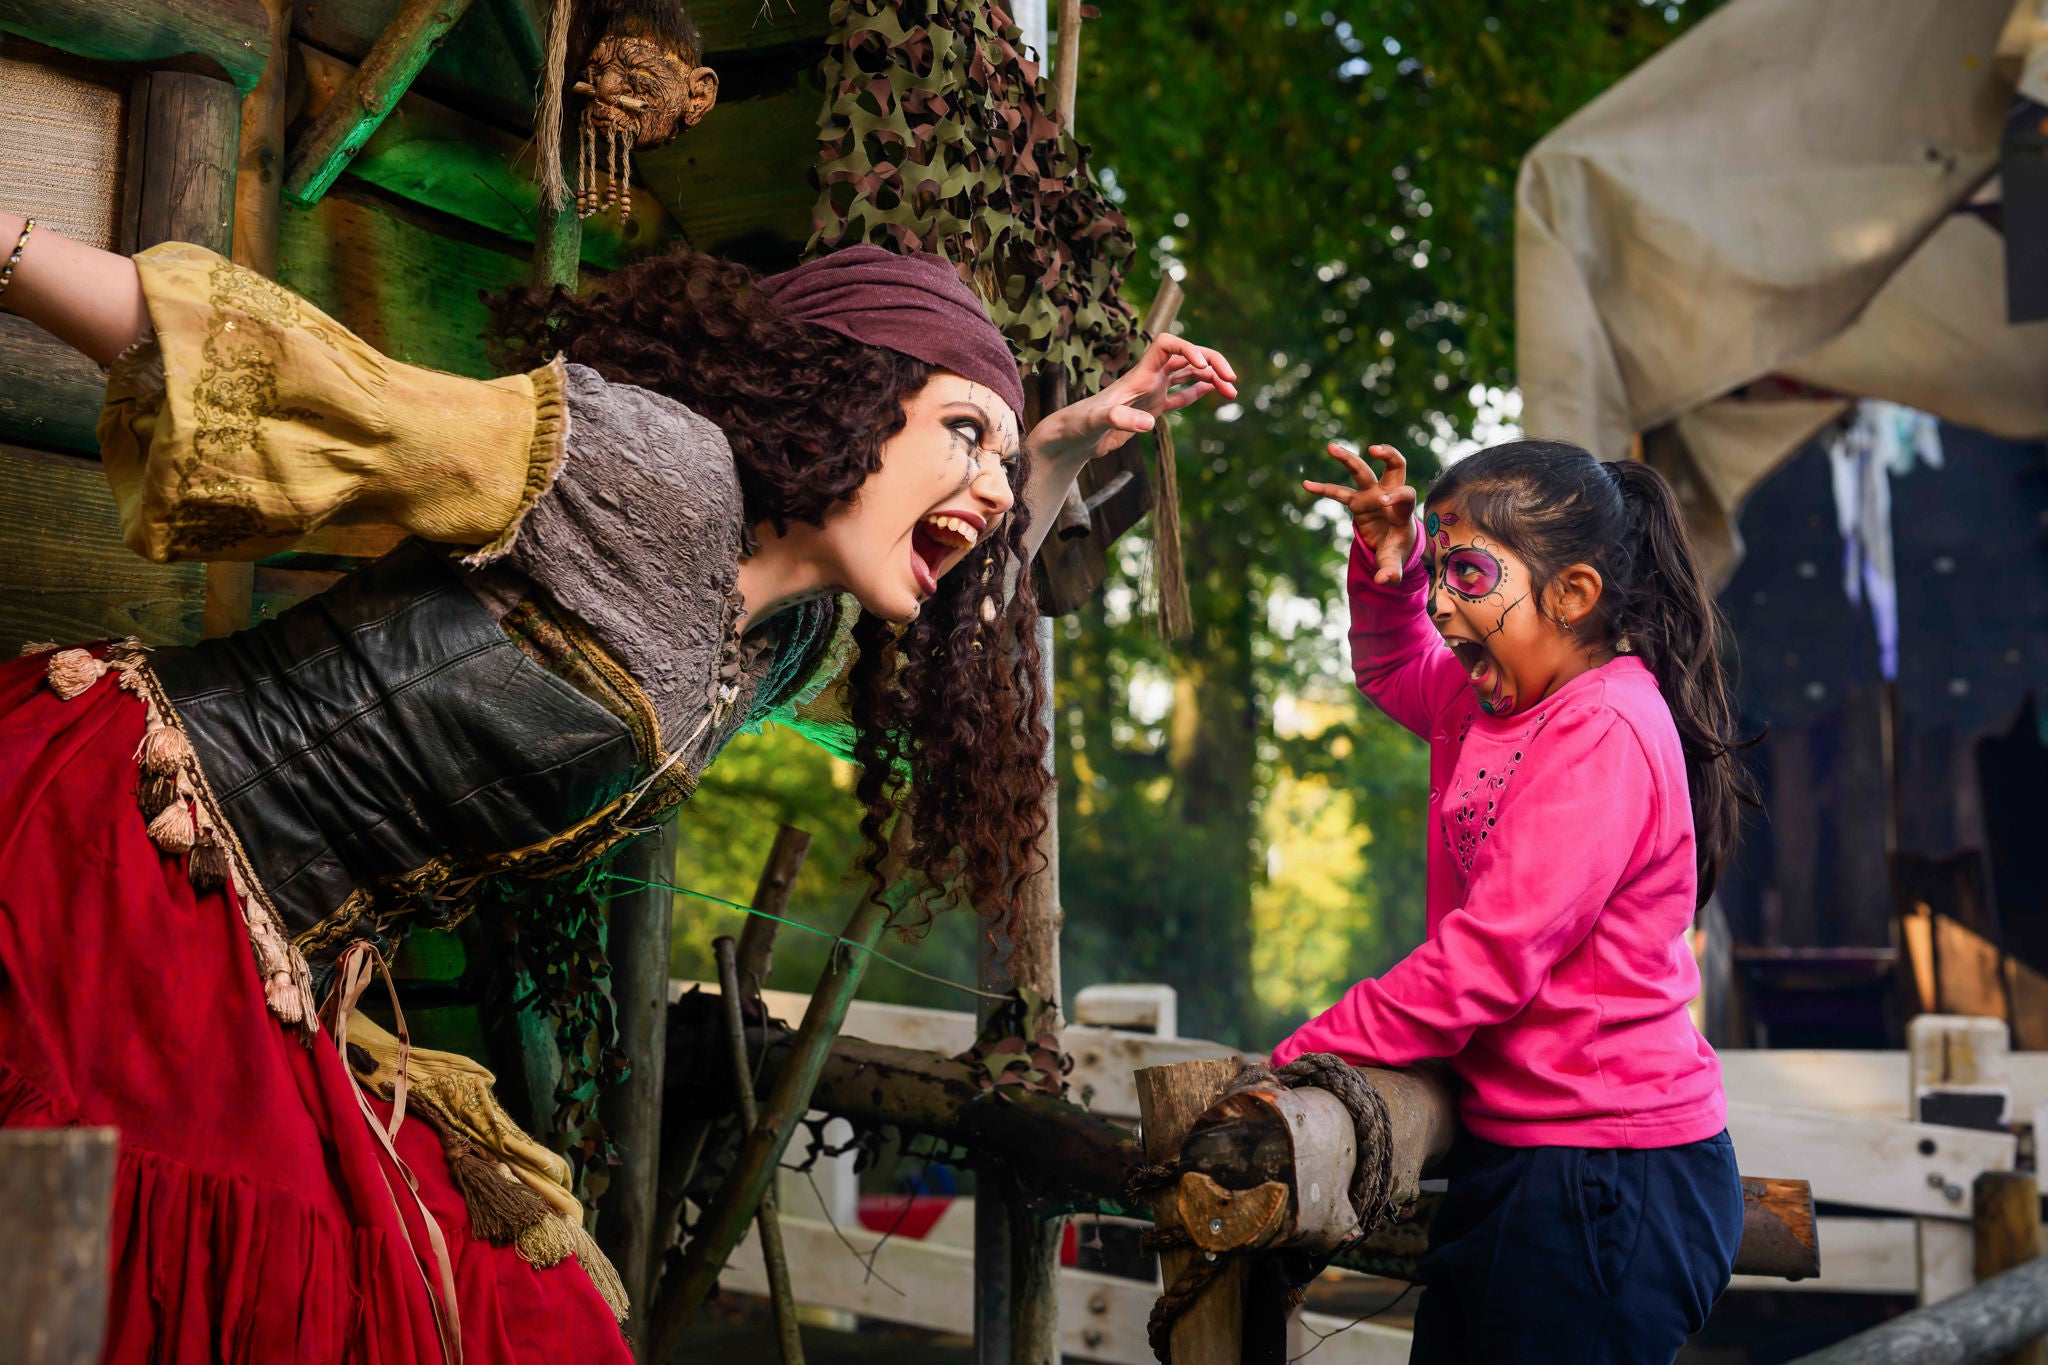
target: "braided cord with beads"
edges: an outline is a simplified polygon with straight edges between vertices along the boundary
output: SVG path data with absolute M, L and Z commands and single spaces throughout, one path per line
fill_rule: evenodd
M 19 263 L 30 236 L 37 225 L 37 220 L 31 217 L 26 218 L 19 237 L 4 265 L 0 265 L 0 294 L 4 294 L 11 283 L 14 272 Z

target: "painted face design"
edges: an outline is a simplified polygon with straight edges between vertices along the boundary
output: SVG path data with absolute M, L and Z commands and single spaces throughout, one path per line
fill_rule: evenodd
M 1480 708 L 1490 716 L 1506 716 L 1516 711 L 1517 697 L 1509 671 L 1495 654 L 1494 645 L 1507 633 L 1511 616 L 1527 599 L 1526 591 L 1511 596 L 1519 574 L 1487 538 L 1475 533 L 1469 539 L 1453 542 L 1449 528 L 1458 526 L 1457 513 L 1430 513 L 1425 520 L 1428 568 L 1430 576 L 1429 613 L 1477 692 Z

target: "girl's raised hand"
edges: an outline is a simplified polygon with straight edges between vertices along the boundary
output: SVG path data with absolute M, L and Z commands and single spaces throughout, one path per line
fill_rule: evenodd
M 1379 474 L 1347 443 L 1331 442 L 1327 451 L 1350 471 L 1353 482 L 1350 486 L 1305 480 L 1303 486 L 1307 492 L 1342 503 L 1350 513 L 1360 539 L 1374 552 L 1377 564 L 1375 582 L 1386 587 L 1398 583 L 1415 542 L 1416 492 L 1405 482 L 1406 462 L 1396 449 L 1387 445 L 1372 445 L 1367 452 L 1385 466 Z

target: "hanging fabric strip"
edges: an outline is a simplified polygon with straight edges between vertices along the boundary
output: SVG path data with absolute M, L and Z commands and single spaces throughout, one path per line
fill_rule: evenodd
M 405 1113 L 409 1036 L 387 964 L 371 943 L 359 939 L 349 943 L 338 960 L 336 982 L 326 1010 L 328 1026 L 344 1068 L 350 1071 L 350 1081 L 361 1113 L 406 1184 L 426 1232 L 439 1281 L 438 1291 L 416 1246 L 413 1252 L 433 1311 L 445 1365 L 462 1365 L 463 1355 L 457 1293 L 451 1258 L 441 1228 L 419 1193 L 417 1181 L 394 1145 Z M 391 1004 L 399 1049 L 389 1123 L 378 1120 L 363 1086 L 348 1067 L 346 1052 L 349 1017 L 376 973 L 382 972 Z M 403 1228 L 404 1210 L 388 1177 L 379 1169 Z

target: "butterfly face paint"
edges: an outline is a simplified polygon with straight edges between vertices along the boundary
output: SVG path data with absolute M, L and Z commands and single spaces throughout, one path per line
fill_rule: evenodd
M 1517 708 L 1514 660 L 1519 633 L 1516 627 L 1527 623 L 1532 613 L 1515 613 L 1526 601 L 1527 570 L 1515 556 L 1479 533 L 1464 530 L 1455 512 L 1432 512 L 1424 519 L 1430 580 L 1429 613 L 1477 693 L 1481 709 L 1489 715 L 1506 717 Z M 1518 583 L 1524 590 L 1514 596 Z

